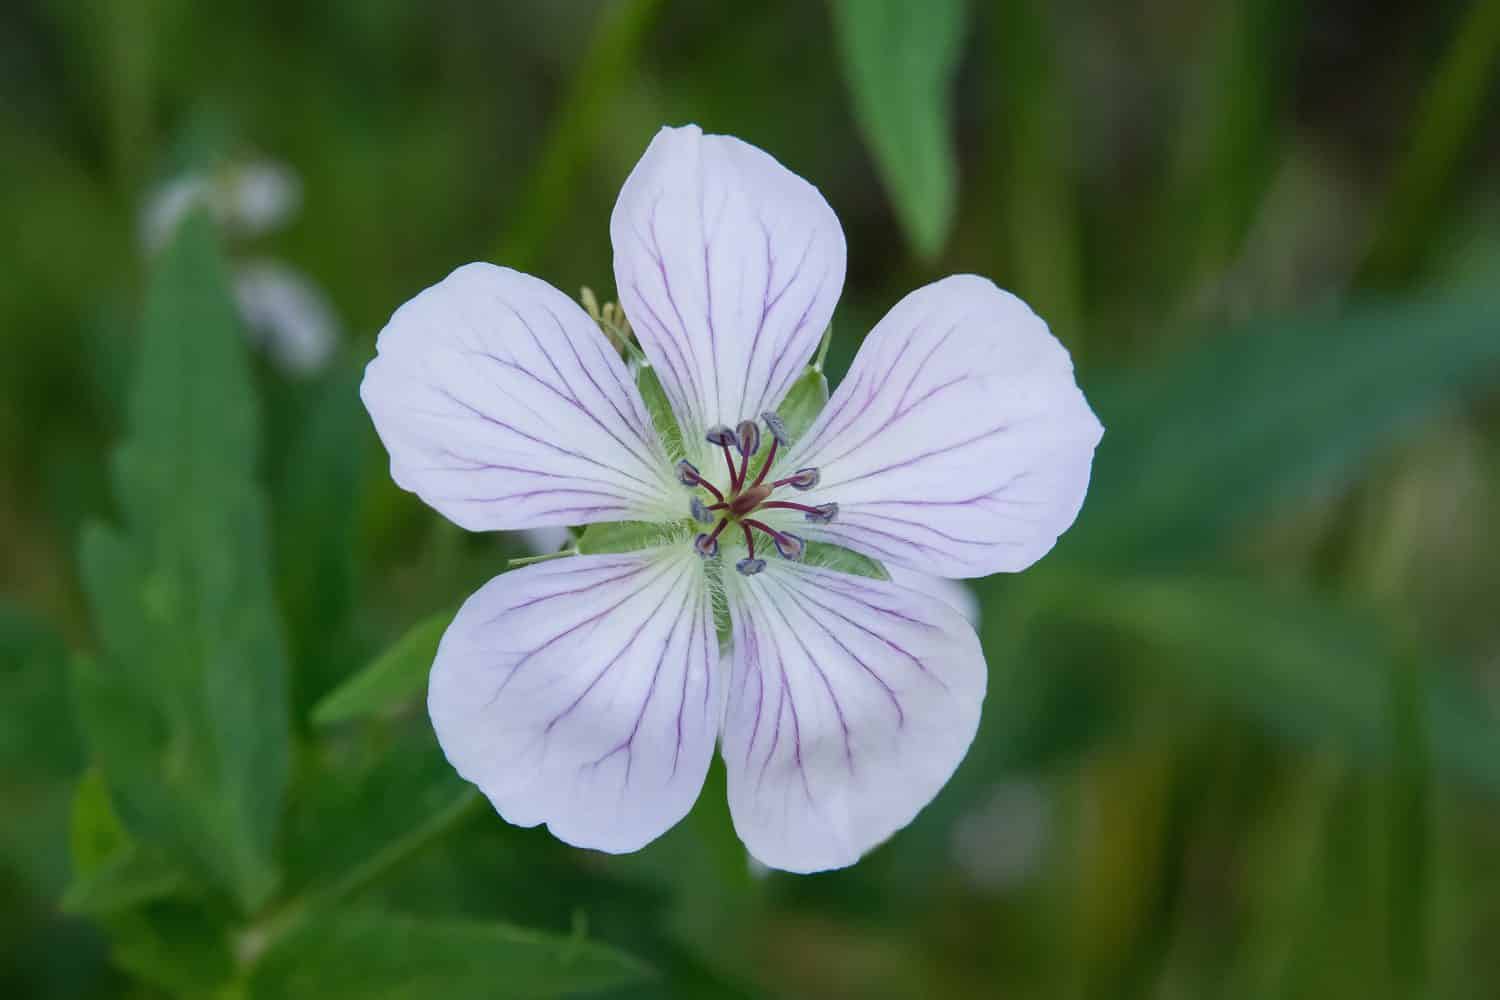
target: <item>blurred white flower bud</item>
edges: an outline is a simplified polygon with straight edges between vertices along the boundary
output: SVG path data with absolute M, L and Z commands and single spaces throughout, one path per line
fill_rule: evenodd
M 337 323 L 332 308 L 323 293 L 299 272 L 276 261 L 262 259 L 250 261 L 237 268 L 234 277 L 235 293 L 246 329 L 252 343 L 263 350 L 279 368 L 291 375 L 310 375 L 322 369 L 332 357 L 337 345 Z

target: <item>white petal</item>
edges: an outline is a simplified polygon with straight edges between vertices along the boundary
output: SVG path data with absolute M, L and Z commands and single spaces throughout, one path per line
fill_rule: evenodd
M 337 324 L 331 305 L 320 289 L 298 271 L 276 261 L 262 259 L 248 262 L 237 270 L 234 276 L 235 295 L 248 332 L 282 370 L 294 375 L 310 375 L 322 370 L 331 358 L 337 345 Z
M 462 526 L 475 530 L 511 529 L 631 519 L 663 519 L 681 516 L 684 500 L 637 389 L 621 359 L 580 306 L 544 282 L 511 270 L 477 262 L 460 268 L 398 309 L 379 337 L 377 358 L 369 364 L 360 393 L 389 452 L 395 481 Z
M 700 441 L 705 428 L 753 418 L 776 407 L 807 362 L 828 324 L 845 276 L 846 246 L 838 220 L 818 190 L 759 149 L 730 136 L 707 135 L 693 126 L 661 129 L 622 187 L 610 224 L 618 296 L 657 373 L 690 442 Z
M 578 556 L 530 566 L 498 576 L 467 601 L 442 639 L 431 677 L 428 706 L 440 744 L 458 773 L 478 786 L 507 821 L 525 827 L 545 822 L 554 835 L 573 845 L 613 852 L 635 851 L 670 828 L 689 811 L 704 781 L 722 711 L 717 644 L 701 560 L 685 545 L 618 555 Z
M 956 610 L 940 600 L 899 585 L 776 560 L 757 576 L 726 575 L 733 628 L 732 667 L 722 742 L 731 811 L 738 834 L 755 857 L 774 868 L 802 873 L 846 866 L 911 821 L 946 782 L 966 752 L 976 730 L 986 683 L 985 662 L 975 633 Z
M 202 175 L 193 173 L 173 178 L 151 192 L 145 200 L 140 216 L 140 237 L 142 245 L 148 253 L 156 253 L 170 241 L 178 226 L 194 207 L 205 203 L 209 184 Z
M 785 468 L 816 467 L 822 472 L 818 487 L 795 498 L 807 504 L 839 503 L 838 517 L 827 526 L 801 525 L 807 535 L 853 548 L 874 557 L 945 577 L 972 577 L 1024 569 L 1045 554 L 1076 517 L 1086 492 L 1093 453 L 1103 431 L 1076 384 L 1069 354 L 1024 303 L 979 276 L 949 277 L 907 295 L 870 333 L 824 412 L 787 457 Z
M 302 190 L 300 178 L 290 167 L 274 161 L 260 160 L 231 165 L 221 178 L 218 211 L 222 220 L 248 236 L 258 235 L 276 229 L 294 217 L 301 206 Z
M 978 630 L 981 610 L 978 599 L 970 587 L 959 581 L 920 572 L 898 564 L 886 566 L 892 582 L 941 600 L 959 612 L 970 625 Z

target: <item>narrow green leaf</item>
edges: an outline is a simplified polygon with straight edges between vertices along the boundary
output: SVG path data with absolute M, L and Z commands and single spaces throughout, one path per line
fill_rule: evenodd
M 903 0 L 834 0 L 831 10 L 845 77 L 852 96 L 857 120 L 909 241 L 921 257 L 932 258 L 940 251 L 949 234 L 955 214 L 958 175 L 952 120 L 950 90 L 962 50 L 966 16 L 964 0 L 935 0 L 917 5 Z
M 126 826 L 139 839 L 225 889 L 247 910 L 265 900 L 276 882 L 273 854 L 287 769 L 287 717 L 282 639 L 272 594 L 266 506 L 257 482 L 257 410 L 224 264 L 207 220 L 193 218 L 161 257 L 149 287 L 125 443 L 114 458 L 114 486 L 123 521 L 120 529 L 88 525 L 81 540 L 80 568 L 101 647 L 99 660 L 78 662 L 74 677 L 79 718 Z
M 1484 113 L 1500 67 L 1500 4 L 1480 2 L 1469 5 L 1417 111 L 1406 141 L 1359 278 L 1366 287 L 1389 287 L 1399 283 L 1414 271 L 1445 213 L 1441 210 L 1466 147 L 1492 133 L 1492 118 Z
M 777 410 L 777 414 L 785 425 L 788 433 L 794 443 L 808 430 L 829 399 L 829 387 L 827 379 L 822 370 L 815 366 L 809 366 L 793 384 Z
M 1454 680 L 1435 670 L 1405 681 L 1422 686 L 1399 709 L 1422 712 L 1421 717 L 1400 719 L 1392 726 L 1391 677 L 1414 667 L 1397 661 L 1409 653 L 1380 619 L 1316 594 L 1273 591 L 1255 582 L 1180 576 L 1081 579 L 1070 576 L 1057 589 L 1057 613 L 1096 623 L 1107 623 L 1149 646 L 1151 661 L 1193 690 L 1231 706 L 1281 732 L 1311 742 L 1332 744 L 1344 751 L 1408 765 L 1401 726 L 1430 734 L 1431 745 L 1423 749 L 1435 767 L 1500 792 L 1500 729 L 1480 698 L 1455 691 Z
M 823 542 L 808 541 L 804 560 L 807 564 L 841 572 L 881 580 L 890 580 L 889 573 L 881 562 L 847 548 Z
M 665 523 L 632 521 L 599 523 L 590 525 L 584 530 L 578 541 L 579 554 L 606 554 L 627 552 L 672 543 L 684 539 L 688 533 L 684 522 L 669 522 Z M 684 491 L 684 513 L 687 508 L 686 491 Z
M 502 924 L 450 919 L 421 919 L 373 910 L 336 909 L 312 914 L 265 954 L 250 977 L 249 1000 L 281 1000 L 359 998 L 363 1000 L 403 1000 L 414 997 L 443 997 L 449 1000 L 503 996 L 542 997 L 619 987 L 644 980 L 650 973 L 638 960 L 605 945 L 575 937 L 550 935 Z
M 367 726 L 353 746 L 325 747 L 310 755 L 286 829 L 287 890 L 319 907 L 352 896 L 419 851 L 438 836 L 462 822 L 483 799 L 474 787 L 457 775 L 440 748 L 425 713 L 389 725 Z
M 425 691 L 429 672 L 442 636 L 456 613 L 456 609 L 444 609 L 421 620 L 369 664 L 325 697 L 314 707 L 311 718 L 316 725 L 325 726 L 388 713 L 408 705 Z
M 1374 451 L 1395 441 L 1419 420 L 1500 379 L 1500 299 L 1492 293 L 1471 298 L 1373 303 L 1346 311 L 1264 323 L 1229 337 L 1210 339 L 1153 369 L 1090 391 L 1107 431 L 1096 458 L 1087 504 L 1076 525 L 1059 547 L 1059 555 L 1076 560 L 1104 560 L 1137 567 L 1206 558 L 1232 544 L 1248 520 L 1348 480 Z

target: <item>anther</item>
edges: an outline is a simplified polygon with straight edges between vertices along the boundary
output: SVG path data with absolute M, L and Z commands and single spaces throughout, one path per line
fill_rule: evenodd
M 705 558 L 711 558 L 717 555 L 719 550 L 719 544 L 715 533 L 701 533 L 696 536 L 693 545 L 699 555 Z
M 819 484 L 821 476 L 817 468 L 808 467 L 800 469 L 791 475 L 775 481 L 774 486 L 789 485 L 798 490 L 803 491 L 810 490 Z
M 697 486 L 702 480 L 699 470 L 689 461 L 683 459 L 678 462 L 676 467 L 678 480 L 682 485 L 690 487 Z
M 712 524 L 714 521 L 714 517 L 707 507 L 699 497 L 695 496 L 690 499 L 690 513 L 694 520 L 704 524 Z
M 752 421 L 746 420 L 739 423 L 736 430 L 736 445 L 742 456 L 747 458 L 754 455 L 759 451 L 760 443 L 760 430 L 758 425 Z
M 711 444 L 721 447 L 726 447 L 737 443 L 736 433 L 728 427 L 723 425 L 718 425 L 706 431 L 705 438 Z
M 830 523 L 836 518 L 839 512 L 839 505 L 835 502 L 824 503 L 816 506 L 814 512 L 808 512 L 804 515 L 807 521 L 815 523 L 825 524 Z
M 740 560 L 736 563 L 736 567 L 739 572 L 746 576 L 752 576 L 761 572 L 765 569 L 766 563 L 764 559 L 756 558 L 745 558 Z
M 767 411 L 761 415 L 762 420 L 778 444 L 785 446 L 789 446 L 791 442 L 784 422 L 776 413 Z
M 777 552 L 784 558 L 795 561 L 800 561 L 805 554 L 806 544 L 801 538 L 788 532 L 779 532 L 772 536 Z

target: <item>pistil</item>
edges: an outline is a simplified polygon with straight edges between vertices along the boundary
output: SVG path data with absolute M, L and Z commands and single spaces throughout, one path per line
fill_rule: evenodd
M 709 483 L 689 461 L 678 462 L 678 478 L 685 486 L 704 488 L 716 501 L 707 505 L 698 496 L 690 500 L 690 512 L 697 522 L 714 525 L 711 531 L 700 533 L 694 539 L 695 549 L 705 558 L 715 557 L 719 551 L 719 536 L 731 522 L 738 524 L 745 537 L 747 556 L 735 564 L 741 574 L 753 575 L 764 570 L 765 560 L 756 556 L 755 531 L 768 536 L 780 557 L 797 561 L 804 557 L 807 543 L 795 534 L 775 528 L 751 514 L 765 509 L 784 509 L 800 511 L 810 523 L 829 523 L 838 515 L 837 503 L 814 505 L 771 499 L 777 489 L 788 486 L 801 492 L 816 487 L 821 479 L 818 468 L 804 468 L 769 483 L 765 482 L 781 447 L 790 443 L 785 426 L 774 413 L 761 414 L 773 440 L 752 484 L 749 477 L 751 461 L 760 450 L 761 434 L 758 424 L 744 419 L 733 429 L 723 425 L 712 427 L 704 437 L 723 452 L 730 483 L 724 492 Z M 731 447 L 741 455 L 737 464 Z

